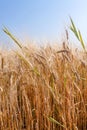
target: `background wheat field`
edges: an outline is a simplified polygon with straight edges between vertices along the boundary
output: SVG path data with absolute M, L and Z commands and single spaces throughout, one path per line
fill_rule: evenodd
M 9 52 L 9 51 L 3 52 L 5 51 L 0 51 L 0 130 L 87 130 L 87 63 L 86 61 L 87 55 L 84 51 L 73 50 L 69 47 L 67 41 L 62 44 L 60 48 L 58 46 L 54 47 L 49 45 L 37 48 L 32 46 L 26 47 L 22 47 L 21 49 Z

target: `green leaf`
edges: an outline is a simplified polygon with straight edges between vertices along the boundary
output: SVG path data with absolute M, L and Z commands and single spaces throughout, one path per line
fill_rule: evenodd
M 71 24 L 70 29 L 75 35 L 81 44 L 84 50 L 86 51 L 84 42 L 81 34 L 80 30 L 77 30 L 71 17 L 70 18 Z
M 85 50 L 85 46 L 84 43 L 80 30 L 78 31 L 79 37 L 79 39 L 84 50 Z
M 16 51 L 17 56 L 30 68 L 30 67 L 33 68 L 32 64 L 22 55 L 17 52 Z
M 15 43 L 22 49 L 22 47 L 20 43 L 18 41 L 9 31 L 5 26 L 3 30 Z
M 64 128 L 66 128 L 66 127 L 57 121 L 53 118 L 51 117 L 47 118 L 52 122 Z
M 73 32 L 79 41 L 79 37 L 78 32 L 77 30 L 71 17 L 70 18 L 71 24 L 70 28 L 72 32 L 73 30 Z
M 40 76 L 40 74 L 37 68 L 36 67 L 32 67 L 34 66 L 22 55 L 17 52 L 16 51 L 17 56 L 30 68 L 31 67 L 33 72 L 39 76 Z
M 33 72 L 37 74 L 39 77 L 40 75 L 40 74 L 36 66 L 35 68 L 34 66 L 33 71 Z

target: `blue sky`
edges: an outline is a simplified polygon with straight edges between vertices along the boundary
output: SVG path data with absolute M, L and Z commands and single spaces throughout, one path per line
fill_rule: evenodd
M 56 40 L 60 35 L 60 34 L 64 32 L 65 26 L 66 28 L 69 24 L 69 15 L 72 17 L 77 27 L 80 28 L 80 29 L 86 40 L 87 36 L 87 0 L 0 0 L 0 46 L 1 44 L 1 43 L 6 44 L 10 41 L 7 37 L 2 30 L 3 26 L 5 26 L 14 34 L 21 39 L 27 35 L 27 38 L 29 35 L 29 38 L 36 40 L 38 39 L 41 40 L 45 39 L 50 40 Z

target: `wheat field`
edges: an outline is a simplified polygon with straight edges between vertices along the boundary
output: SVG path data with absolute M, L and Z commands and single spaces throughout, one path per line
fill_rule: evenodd
M 12 38 L 18 46 L 19 48 L 18 50 L 10 51 L 0 51 L 0 130 L 87 130 L 87 56 L 86 49 L 83 42 L 80 31 L 78 36 L 78 33 L 74 25 L 70 28 L 76 35 L 78 39 L 81 43 L 84 50 L 73 49 L 69 46 L 68 39 L 68 34 L 67 36 L 67 40 L 62 43 L 61 47 L 52 45 L 49 45 L 41 47 L 36 47 L 30 46 L 26 47 L 20 44 L 10 32 L 5 28 L 4 32 Z M 71 21 L 72 25 L 73 25 L 73 21 Z
M 68 47 L 67 43 L 63 43 L 63 47 L 59 48 L 57 47 L 53 47 L 48 45 L 39 49 L 30 47 L 28 48 L 22 48 L 23 51 L 11 52 L 0 52 L 0 130 L 83 130 L 87 130 L 87 71 L 86 54 L 78 51 L 73 51 Z

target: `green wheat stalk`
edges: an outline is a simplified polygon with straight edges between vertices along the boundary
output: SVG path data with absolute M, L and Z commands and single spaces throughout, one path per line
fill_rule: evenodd
M 66 127 L 53 118 L 52 117 L 48 117 L 49 120 L 54 123 L 64 128 L 66 128 Z
M 16 43 L 22 50 L 22 46 L 18 41 L 10 32 L 5 26 L 3 29 L 3 31 Z
M 77 29 L 71 17 L 70 16 L 71 26 L 70 24 L 70 29 L 74 34 L 81 44 L 84 50 L 85 52 L 86 50 L 85 45 L 83 40 L 82 35 L 80 31 L 80 30 Z

